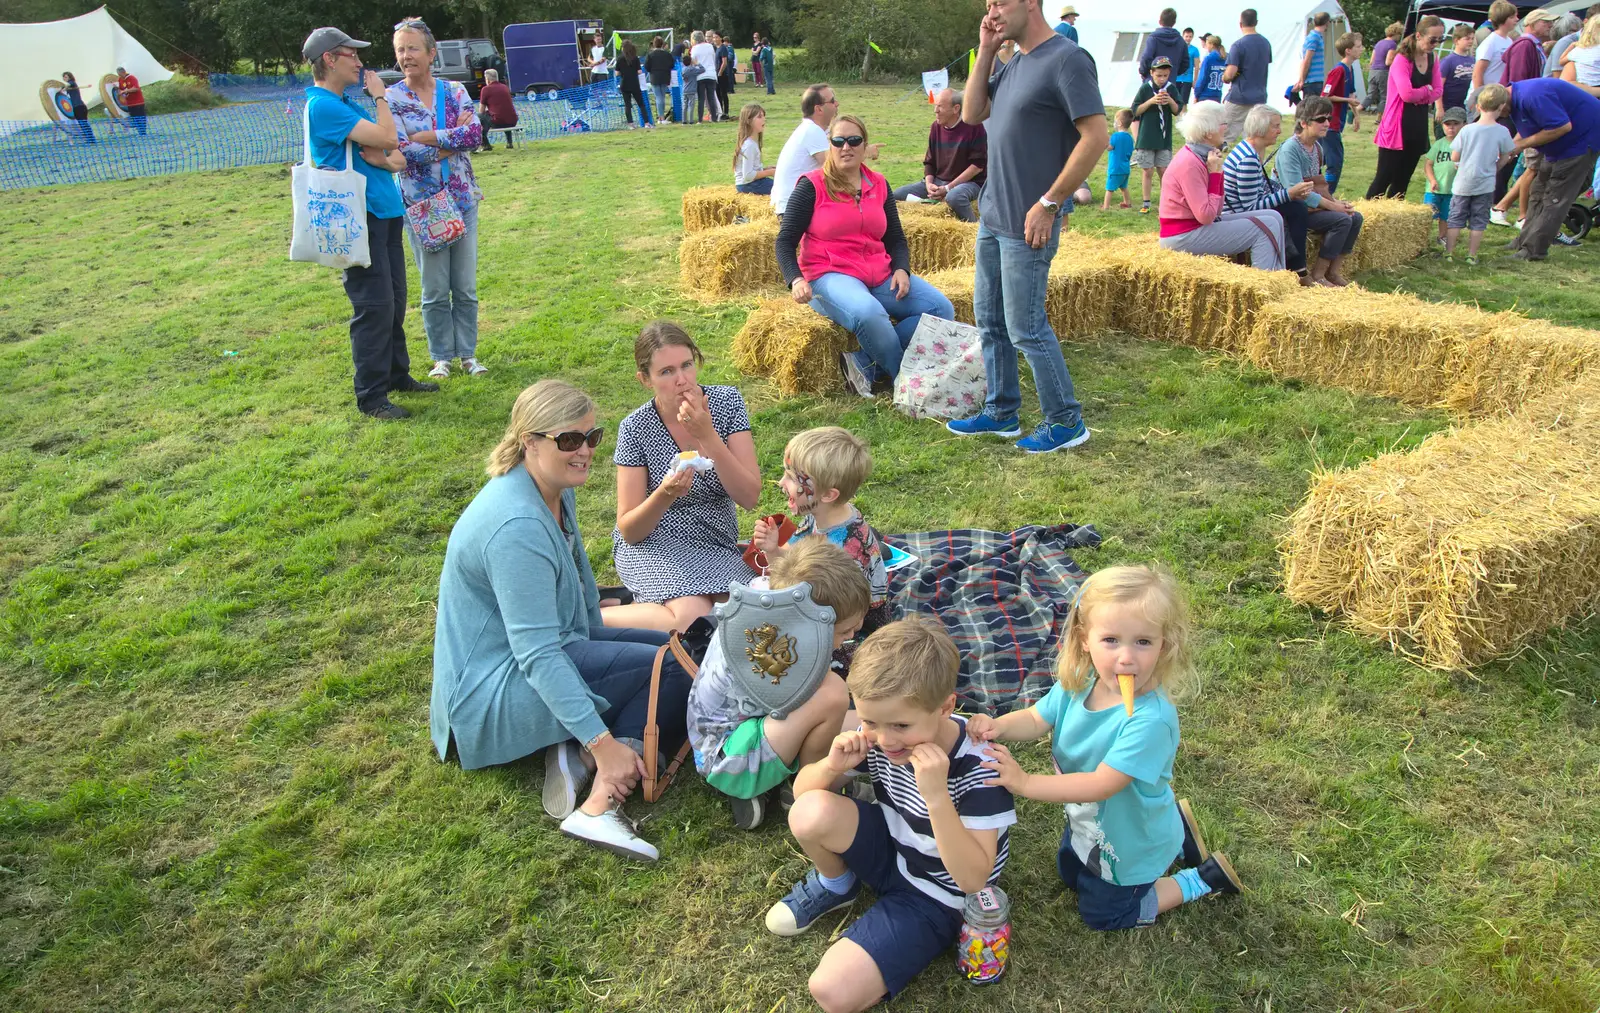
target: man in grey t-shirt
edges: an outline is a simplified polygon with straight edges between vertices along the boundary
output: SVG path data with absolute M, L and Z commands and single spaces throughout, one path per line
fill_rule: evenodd
M 960 435 L 1019 436 L 1021 399 L 1017 352 L 1028 356 L 1045 419 L 1016 446 L 1033 454 L 1082 445 L 1089 437 L 1059 343 L 1044 310 L 1048 274 L 1071 203 L 1071 194 L 1082 184 L 1108 146 L 1108 129 L 1093 59 L 1069 39 L 1055 33 L 1043 16 L 1039 0 L 989 0 L 974 64 L 965 89 L 961 117 L 969 124 L 986 123 L 989 168 L 976 244 L 975 309 L 989 388 L 984 411 L 973 418 L 951 421 L 946 428 Z M 1003 41 L 1015 41 L 1018 53 L 997 69 L 995 57 Z

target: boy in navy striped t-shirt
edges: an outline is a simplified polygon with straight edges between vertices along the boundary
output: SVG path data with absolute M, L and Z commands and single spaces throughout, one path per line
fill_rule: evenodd
M 965 721 L 953 716 L 960 653 L 936 621 L 915 617 L 888 624 L 867 638 L 855 655 L 848 681 L 860 719 L 860 728 L 835 737 L 828 756 L 801 769 L 794 781 L 795 802 L 789 814 L 790 829 L 815 866 L 766 916 L 767 929 L 781 936 L 799 935 L 823 915 L 852 903 L 864 882 L 878 899 L 826 953 L 808 981 L 811 994 L 824 1009 L 863 1010 L 894 994 L 957 940 L 966 896 L 996 881 L 1008 857 L 1008 827 L 1017 821 L 1010 793 L 994 783 L 997 773 L 983 766 L 991 754 L 967 737 Z M 869 804 L 834 793 L 854 771 L 871 776 L 878 803 Z

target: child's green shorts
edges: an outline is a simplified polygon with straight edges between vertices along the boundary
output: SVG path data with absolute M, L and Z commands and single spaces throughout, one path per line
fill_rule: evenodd
M 723 743 L 719 756 L 710 764 L 711 770 L 706 775 L 707 782 L 723 794 L 740 799 L 751 799 L 763 794 L 782 783 L 798 769 L 797 765 L 789 765 L 775 751 L 764 735 L 764 718 L 752 717 L 742 722 Z

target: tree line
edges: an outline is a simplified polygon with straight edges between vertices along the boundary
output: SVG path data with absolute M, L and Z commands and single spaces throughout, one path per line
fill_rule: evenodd
M 644 29 L 670 26 L 681 32 L 705 28 L 725 32 L 742 45 L 758 30 L 782 47 L 805 47 L 807 66 L 822 71 L 907 75 L 949 64 L 974 47 L 985 0 L 860 0 L 842 5 L 824 0 L 397 0 L 142 0 L 117 0 L 108 7 L 113 16 L 164 64 L 198 74 L 249 69 L 262 73 L 292 71 L 300 62 L 300 47 L 310 29 L 330 23 L 374 44 L 365 61 L 376 68 L 390 65 L 392 25 L 403 17 L 421 16 L 439 38 L 488 37 L 499 43 L 505 24 L 578 18 L 601 18 L 609 29 Z M 48 21 L 76 16 L 101 6 L 100 0 L 0 0 L 0 22 Z M 1389 22 L 1403 18 L 1407 0 L 1344 0 L 1353 25 L 1365 34 L 1369 49 Z M 1232 40 L 1233 26 L 1195 25 Z M 1055 0 L 1045 0 L 1047 16 L 1053 20 Z M 1183 17 L 1181 0 L 1173 3 Z

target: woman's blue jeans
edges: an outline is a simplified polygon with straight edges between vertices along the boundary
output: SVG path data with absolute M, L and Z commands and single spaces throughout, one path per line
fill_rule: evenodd
M 853 332 L 870 363 L 864 363 L 859 352 L 856 358 L 870 381 L 880 374 L 892 380 L 898 373 L 905 349 L 909 344 L 923 314 L 953 320 L 953 305 L 944 294 L 919 277 L 911 274 L 909 291 L 904 299 L 895 298 L 889 281 L 870 287 L 855 277 L 830 271 L 811 282 L 813 297 L 809 304 L 813 309 Z
M 615 737 L 643 739 L 648 713 L 651 674 L 658 648 L 667 642 L 668 634 L 652 630 L 591 627 L 589 639 L 568 644 L 563 648 L 590 689 L 605 700 L 608 706 L 600 716 Z M 657 711 L 661 748 L 669 753 L 686 738 L 687 702 L 692 680 L 669 651 L 663 663 Z
M 775 181 L 770 176 L 757 179 L 749 183 L 736 185 L 736 191 L 744 194 L 771 195 Z
M 1075 426 L 1082 412 L 1059 342 L 1045 313 L 1049 267 L 1058 247 L 1062 220 L 1058 217 L 1045 247 L 1034 249 L 1023 239 L 997 235 L 981 222 L 977 231 L 974 310 L 981 341 L 988 388 L 986 411 L 999 420 L 1016 418 L 1022 403 L 1017 353 L 1025 354 L 1032 370 L 1044 417 L 1048 423 Z
M 422 282 L 421 310 L 431 361 L 475 358 L 478 333 L 478 298 L 476 292 L 477 236 L 478 209 L 475 205 L 462 213 L 466 232 L 446 249 L 426 253 L 408 225 L 406 231 Z

